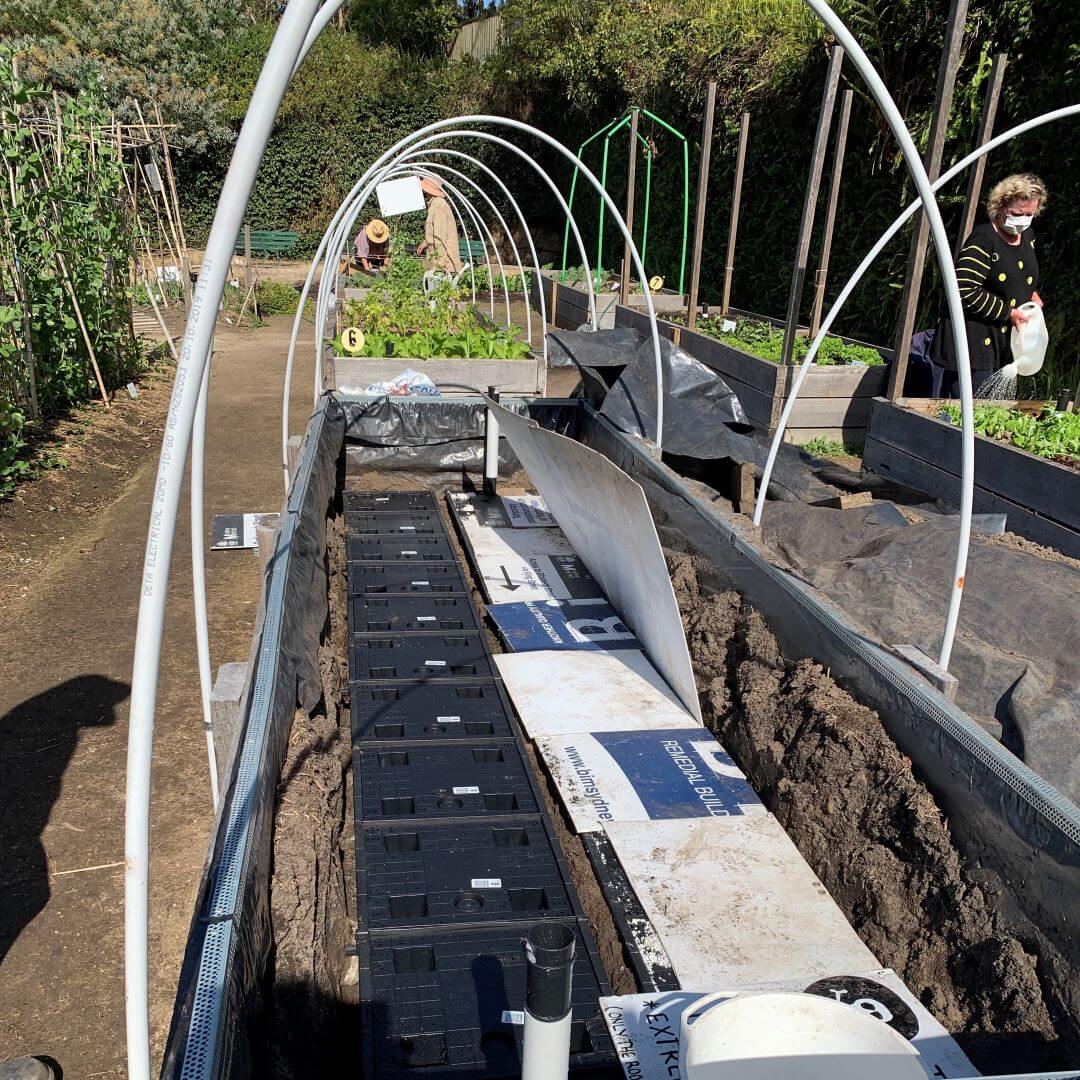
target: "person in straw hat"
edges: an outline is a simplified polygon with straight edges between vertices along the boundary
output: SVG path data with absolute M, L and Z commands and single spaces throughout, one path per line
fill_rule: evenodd
M 428 201 L 423 243 L 417 249 L 417 255 L 423 256 L 426 268 L 435 269 L 447 274 L 459 274 L 463 268 L 459 245 L 457 225 L 451 206 L 441 186 L 434 181 L 425 177 L 421 181 L 421 187 Z
M 356 262 L 363 271 L 370 272 L 383 269 L 388 265 L 390 258 L 390 241 L 389 230 L 385 222 L 376 218 L 368 222 L 355 238 L 354 245 Z

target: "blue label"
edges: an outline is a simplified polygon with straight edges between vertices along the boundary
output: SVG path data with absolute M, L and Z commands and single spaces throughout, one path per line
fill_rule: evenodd
M 612 607 L 604 603 L 548 600 L 490 605 L 488 610 L 509 649 L 516 652 L 571 649 L 592 651 L 642 648 L 641 644 L 625 625 Z

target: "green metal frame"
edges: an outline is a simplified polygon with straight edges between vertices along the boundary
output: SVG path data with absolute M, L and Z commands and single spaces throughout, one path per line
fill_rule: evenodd
M 683 231 L 679 279 L 679 294 L 684 293 L 689 225 L 690 180 L 689 175 L 689 145 L 685 136 L 671 125 L 647 109 L 642 108 L 642 114 L 681 141 L 683 154 Z M 611 138 L 630 123 L 633 110 L 629 110 L 621 117 L 617 117 L 586 139 L 579 148 L 578 157 L 582 157 L 587 146 L 603 135 L 604 142 L 600 180 L 605 190 Z M 640 251 L 643 264 L 646 258 L 651 197 L 652 166 L 654 154 L 651 145 L 639 131 L 638 138 L 645 150 L 646 168 L 645 192 Z M 605 203 L 600 199 L 596 269 L 596 287 L 601 286 L 603 241 L 604 235 Z M 569 241 L 569 220 L 564 228 L 564 244 L 560 278 L 565 279 Z M 572 210 L 579 170 L 575 165 L 567 204 Z

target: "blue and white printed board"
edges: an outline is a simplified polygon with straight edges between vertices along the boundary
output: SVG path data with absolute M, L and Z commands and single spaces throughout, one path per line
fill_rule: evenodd
M 472 493 L 452 493 L 448 496 L 451 508 L 460 516 L 473 514 L 481 525 L 493 527 L 538 528 L 557 528 L 557 522 L 547 509 L 542 497 L 538 495 L 501 495 L 490 497 Z
M 602 830 L 606 822 L 693 818 L 726 817 L 767 812 L 745 777 L 708 730 L 699 728 L 601 732 L 564 736 L 542 736 L 536 741 L 577 833 Z
M 585 601 L 563 600 L 543 600 L 490 605 L 488 611 L 508 649 L 517 652 L 570 649 L 579 650 L 641 649 L 641 644 L 610 605 Z
M 575 554 L 563 555 L 536 555 L 526 559 L 517 555 L 506 557 L 497 555 L 479 556 L 475 561 L 483 592 L 489 604 L 554 599 L 605 602 L 599 586 L 589 573 L 584 564 Z
M 601 1006 L 616 1052 L 628 1080 L 669 1080 L 683 1075 L 682 1030 L 684 1018 L 693 1017 L 700 1001 L 705 1011 L 743 993 L 766 992 L 810 993 L 844 1002 L 886 1023 L 910 1042 L 919 1053 L 928 1076 L 947 1078 L 979 1075 L 945 1028 L 931 1015 L 891 969 L 878 969 L 851 975 L 836 975 L 817 980 L 789 980 L 720 991 L 716 996 L 681 990 L 601 998 Z
M 474 518 L 466 516 L 459 519 L 469 553 L 474 561 L 486 557 L 529 560 L 539 555 L 573 555 L 573 549 L 563 533 L 557 529 L 534 529 L 494 528 L 477 524 Z
M 606 833 L 633 888 L 662 943 L 682 988 L 704 991 L 785 980 L 816 980 L 842 971 L 877 970 L 881 965 L 861 940 L 773 815 L 759 813 L 723 818 L 605 822 Z
M 557 651 L 546 652 L 504 653 L 493 657 L 527 733 L 534 739 L 541 736 L 657 728 L 696 728 L 700 726 L 678 700 L 643 653 L 632 651 Z

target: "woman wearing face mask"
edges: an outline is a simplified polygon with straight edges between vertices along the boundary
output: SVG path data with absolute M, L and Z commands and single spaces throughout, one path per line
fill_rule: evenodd
M 1037 290 L 1039 273 L 1032 222 L 1045 206 L 1047 193 L 1042 181 L 1030 174 L 1016 174 L 1003 179 L 990 190 L 986 205 L 990 221 L 976 226 L 966 239 L 955 266 L 965 314 L 974 396 L 995 371 L 1012 360 L 1009 330 L 1028 320 L 1019 307 L 1030 301 L 1043 305 Z M 933 342 L 934 382 L 933 397 L 959 397 L 955 352 L 947 316 L 940 323 Z

